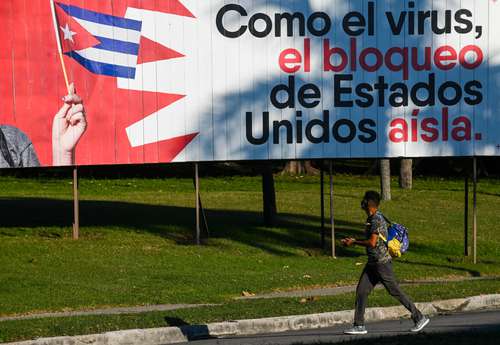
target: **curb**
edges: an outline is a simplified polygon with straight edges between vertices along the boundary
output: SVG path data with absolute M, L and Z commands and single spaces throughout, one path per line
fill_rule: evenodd
M 42 338 L 30 341 L 10 343 L 4 345 L 152 345 L 157 345 L 181 343 L 196 339 L 215 337 L 234 336 L 240 336 L 324 328 L 332 327 L 340 324 L 351 323 L 353 319 L 354 310 L 315 314 L 289 316 L 216 323 L 197 326 L 171 327 L 139 330 L 128 330 L 92 335 L 70 337 Z M 496 294 L 426 303 L 416 303 L 417 307 L 426 315 L 430 316 L 444 313 L 457 312 L 465 312 L 500 308 L 500 294 Z M 407 318 L 411 315 L 403 306 L 398 307 L 370 308 L 366 310 L 366 320 L 369 322 Z
M 131 314 L 137 314 L 160 311 L 160 312 L 194 308 L 216 306 L 216 304 L 170 304 L 168 305 L 156 305 L 150 306 L 128 307 L 123 307 L 103 309 L 97 309 L 85 311 L 56 312 L 38 313 L 14 316 L 0 317 L 0 322 L 7 321 L 13 321 L 46 318 L 59 318 L 63 317 L 86 316 L 112 315 Z

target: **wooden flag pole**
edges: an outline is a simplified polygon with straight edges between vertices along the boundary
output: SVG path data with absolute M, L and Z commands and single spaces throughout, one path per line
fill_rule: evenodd
M 62 68 L 63 73 L 66 86 L 68 93 L 72 92 L 70 91 L 70 85 L 67 72 L 64 61 L 62 49 L 62 46 L 59 34 L 57 17 L 56 12 L 56 10 L 54 0 L 50 0 L 53 20 L 54 30 L 55 33 L 58 50 L 59 57 Z

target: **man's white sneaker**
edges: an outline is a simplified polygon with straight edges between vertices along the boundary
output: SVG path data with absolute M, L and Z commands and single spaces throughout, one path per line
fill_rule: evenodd
M 365 335 L 368 333 L 365 327 L 366 326 L 355 326 L 353 327 L 345 330 L 344 333 L 344 334 L 351 335 Z
M 429 324 L 430 320 L 430 319 L 424 316 L 423 316 L 421 320 L 416 323 L 414 327 L 410 329 L 411 332 L 416 333 L 420 332 L 422 330 Z

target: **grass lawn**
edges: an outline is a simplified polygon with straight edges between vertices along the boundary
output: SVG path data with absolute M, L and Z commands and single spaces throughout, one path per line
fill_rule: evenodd
M 240 295 L 243 290 L 258 293 L 284 289 L 356 283 L 364 259 L 362 249 L 338 249 L 338 259 L 332 259 L 320 249 L 320 220 L 319 179 L 315 177 L 300 178 L 280 177 L 276 180 L 279 222 L 275 229 L 262 226 L 260 178 L 242 177 L 202 179 L 202 196 L 212 237 L 205 246 L 197 247 L 191 244 L 194 225 L 194 197 L 192 181 L 188 179 L 81 180 L 81 241 L 71 241 L 72 208 L 70 180 L 42 179 L 21 179 L 2 177 L 0 183 L 0 317 L 44 311 L 56 311 L 100 308 L 108 306 L 128 306 L 176 303 L 221 303 L 228 306 L 233 305 L 232 298 Z M 383 210 L 387 216 L 406 225 L 411 231 L 411 251 L 394 265 L 399 279 L 500 275 L 500 239 L 497 233 L 499 229 L 500 180 L 483 180 L 479 185 L 479 211 L 478 266 L 463 257 L 463 182 L 434 179 L 415 179 L 413 191 L 402 191 L 393 186 L 393 201 L 383 204 Z M 363 227 L 364 217 L 358 202 L 366 189 L 379 189 L 377 177 L 335 176 L 335 200 L 337 232 L 339 237 L 356 234 Z M 252 303 L 259 315 L 266 316 L 266 302 L 237 302 Z M 230 318 L 246 318 L 245 307 L 237 308 Z M 9 323 L 1 322 L 0 337 L 4 334 Z M 95 319 L 95 331 L 105 323 Z M 142 326 L 137 317 L 129 326 Z

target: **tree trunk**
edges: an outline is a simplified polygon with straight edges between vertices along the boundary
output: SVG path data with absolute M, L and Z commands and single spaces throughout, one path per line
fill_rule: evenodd
M 402 189 L 412 189 L 412 167 L 413 163 L 412 159 L 403 159 L 401 160 L 400 173 L 399 184 Z
M 388 159 L 381 159 L 380 162 L 380 174 L 381 188 L 381 192 L 382 200 L 391 200 L 391 179 L 390 164 L 390 160 Z
M 276 196 L 274 182 L 274 178 L 271 165 L 268 165 L 264 170 L 262 174 L 263 180 L 263 208 L 264 222 L 266 226 L 274 226 L 276 222 L 277 209 L 276 204 Z
M 292 175 L 316 175 L 318 174 L 318 170 L 313 167 L 311 161 L 289 161 L 286 165 L 283 171 L 284 173 Z

